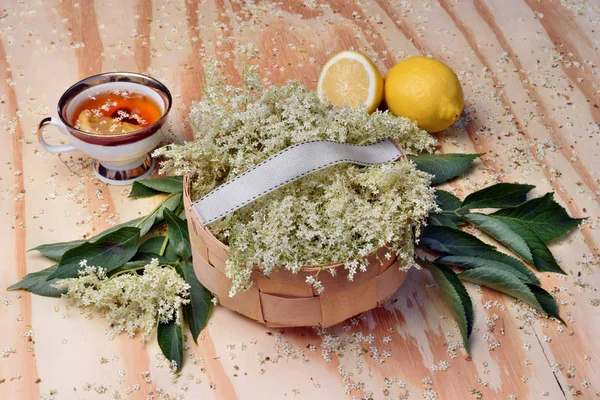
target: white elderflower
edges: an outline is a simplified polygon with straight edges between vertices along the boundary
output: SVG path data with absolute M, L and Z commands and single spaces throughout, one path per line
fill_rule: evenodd
M 166 323 L 174 320 L 180 324 L 180 311 L 181 306 L 189 303 L 189 286 L 185 281 L 173 268 L 160 266 L 158 260 L 154 259 L 144 268 L 142 276 L 135 273 L 126 273 L 109 279 L 106 274 L 106 270 L 100 267 L 88 266 L 86 260 L 82 260 L 78 278 L 73 278 L 60 280 L 53 286 L 59 289 L 68 289 L 65 295 L 73 305 L 85 308 L 93 308 L 103 315 L 111 327 L 107 333 L 112 337 L 125 331 L 132 338 L 139 329 L 142 335 L 142 340 L 148 337 L 158 321 Z
M 417 170 L 412 162 L 403 160 L 368 167 L 342 164 L 314 173 L 273 192 L 236 211 L 222 220 L 209 225 L 211 232 L 230 247 L 226 273 L 232 281 L 231 295 L 248 288 L 253 267 L 259 265 L 265 275 L 283 268 L 297 273 L 302 265 L 324 265 L 343 261 L 348 279 L 366 270 L 368 266 L 364 256 L 384 245 L 390 245 L 390 257 L 396 254 L 404 271 L 414 265 L 414 231 L 406 225 L 410 222 L 418 235 L 429 211 L 435 209 L 434 192 L 430 185 L 431 176 Z M 215 65 L 207 68 L 203 100 L 192 105 L 189 121 L 196 134 L 195 140 L 184 144 L 172 144 L 155 151 L 154 156 L 164 156 L 161 173 L 181 175 L 189 174 L 192 181 L 192 196 L 195 200 L 292 144 L 309 140 L 320 139 L 356 144 L 368 144 L 391 138 L 409 154 L 432 150 L 437 141 L 411 121 L 378 111 L 370 114 L 347 107 L 340 108 L 321 102 L 315 93 L 294 81 L 281 86 L 262 87 L 254 66 L 244 71 L 242 87 L 227 86 L 219 77 Z

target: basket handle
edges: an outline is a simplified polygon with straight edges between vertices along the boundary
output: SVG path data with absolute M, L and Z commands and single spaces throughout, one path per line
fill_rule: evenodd
M 392 139 L 387 139 L 377 143 L 366 145 L 355 145 L 323 140 L 314 140 L 298 143 L 287 148 L 218 187 L 192 204 L 192 209 L 203 226 L 220 219 L 236 210 L 277 189 L 311 173 L 321 170 L 333 165 L 348 162 L 365 166 L 394 161 L 405 155 Z

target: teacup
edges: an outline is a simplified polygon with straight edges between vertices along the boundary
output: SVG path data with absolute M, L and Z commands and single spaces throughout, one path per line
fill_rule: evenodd
M 46 117 L 40 123 L 38 129 L 38 140 L 44 149 L 53 153 L 61 153 L 78 150 L 94 159 L 94 172 L 99 179 L 107 183 L 118 185 L 126 185 L 137 179 L 143 179 L 153 171 L 154 163 L 149 153 L 158 146 L 162 138 L 161 127 L 165 124 L 172 101 L 171 94 L 165 85 L 153 78 L 141 74 L 125 72 L 112 72 L 92 76 L 78 82 L 65 91 L 58 103 L 58 118 Z M 85 100 L 100 93 L 108 91 L 127 91 L 148 97 L 159 106 L 162 116 L 153 123 L 133 132 L 107 135 L 82 131 L 72 124 L 74 114 L 79 105 Z M 43 129 L 49 125 L 57 127 L 59 131 L 67 136 L 70 144 L 60 145 L 47 144 L 43 136 Z

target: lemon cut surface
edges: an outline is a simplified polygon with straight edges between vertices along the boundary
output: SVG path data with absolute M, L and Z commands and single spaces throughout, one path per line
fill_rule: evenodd
M 380 105 L 383 95 L 383 78 L 373 63 L 363 54 L 351 51 L 344 51 L 337 54 L 328 61 L 323 68 L 318 81 L 317 92 L 319 99 L 323 101 L 328 101 L 333 104 L 339 106 L 347 105 L 353 108 L 364 107 L 368 113 L 372 112 Z

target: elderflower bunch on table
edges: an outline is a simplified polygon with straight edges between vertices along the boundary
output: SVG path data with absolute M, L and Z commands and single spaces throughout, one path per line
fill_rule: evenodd
M 52 286 L 58 289 L 67 289 L 65 296 L 74 305 L 84 308 L 93 308 L 102 314 L 111 327 L 108 332 L 111 338 L 125 331 L 131 338 L 140 330 L 143 341 L 148 337 L 156 325 L 157 320 L 162 323 L 168 323 L 174 320 L 179 324 L 181 320 L 180 307 L 189 303 L 189 286 L 173 268 L 160 266 L 158 260 L 154 259 L 144 267 L 143 275 L 133 272 L 107 278 L 106 270 L 100 267 L 88 266 L 86 260 L 82 260 L 79 277 L 60 280 Z
M 435 209 L 434 192 L 430 185 L 431 176 L 416 169 L 411 161 L 400 160 L 368 167 L 342 164 L 314 173 L 261 198 L 208 227 L 215 236 L 230 247 L 226 273 L 232 281 L 231 296 L 251 285 L 250 276 L 254 265 L 259 265 L 265 275 L 282 268 L 297 272 L 302 265 L 321 265 L 344 261 L 349 280 L 368 267 L 364 256 L 381 246 L 388 245 L 397 253 L 405 270 L 414 264 L 414 239 L 407 223 L 412 223 L 418 234 L 429 211 Z M 294 143 L 317 139 L 356 144 L 369 144 L 391 137 L 408 155 L 433 150 L 436 140 L 407 119 L 395 117 L 387 112 L 368 114 L 362 110 L 332 107 L 318 100 L 316 93 L 296 82 L 289 82 L 282 86 L 262 87 L 255 67 L 244 70 L 242 87 L 228 86 L 220 79 L 217 68 L 213 65 L 207 69 L 203 100 L 193 104 L 189 119 L 195 130 L 196 140 L 182 144 L 172 144 L 155 151 L 154 156 L 164 156 L 160 172 L 171 175 L 191 175 L 193 201 Z M 319 281 L 311 282 L 318 287 Z

